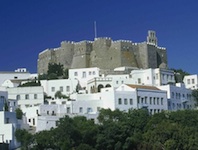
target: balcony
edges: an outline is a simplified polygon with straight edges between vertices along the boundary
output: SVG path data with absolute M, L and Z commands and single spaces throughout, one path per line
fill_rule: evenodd
M 139 103 L 141 104 L 138 104 L 138 107 L 139 109 L 144 108 L 148 108 L 148 104 L 143 103 Z
M 181 101 L 183 103 L 185 103 L 189 101 L 185 98 L 182 98 Z

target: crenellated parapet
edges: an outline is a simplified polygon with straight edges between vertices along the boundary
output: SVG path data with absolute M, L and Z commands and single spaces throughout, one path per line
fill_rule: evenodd
M 52 62 L 57 63 L 63 64 L 64 68 L 80 68 L 97 67 L 103 69 L 112 70 L 117 67 L 126 66 L 134 67 L 146 69 L 147 68 L 156 68 L 160 67 L 164 68 L 167 67 L 167 57 L 166 48 L 157 46 L 157 39 L 155 31 L 148 31 L 147 41 L 138 43 L 133 42 L 130 40 L 118 40 L 114 41 L 108 37 L 104 37 L 96 38 L 92 41 L 83 40 L 79 42 L 69 41 L 63 41 L 60 43 L 60 47 L 47 49 L 39 53 L 38 60 L 38 73 L 46 73 L 48 68 L 48 63 Z

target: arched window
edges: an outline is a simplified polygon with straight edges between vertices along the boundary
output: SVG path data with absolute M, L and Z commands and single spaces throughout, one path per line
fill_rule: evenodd
M 104 87 L 101 83 L 99 86 L 98 84 L 98 92 L 102 91 L 101 90 L 101 88 L 105 88 Z
M 108 84 L 104 87 L 112 87 L 110 86 L 112 85 Z

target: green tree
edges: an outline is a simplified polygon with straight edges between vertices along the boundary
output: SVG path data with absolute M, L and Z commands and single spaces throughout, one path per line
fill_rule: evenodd
M 48 70 L 47 74 L 49 75 L 53 73 L 57 75 L 59 78 L 59 76 L 63 76 L 63 64 L 62 66 L 59 62 L 59 64 L 53 63 L 49 63 L 48 66 Z
M 196 107 L 197 105 L 198 107 L 198 89 L 192 91 L 192 95 L 194 99 Z
M 19 87 L 24 87 L 37 86 L 41 86 L 40 82 L 32 81 L 31 82 L 27 82 L 23 84 L 18 86 Z
M 33 140 L 33 135 L 32 135 L 27 131 L 24 129 L 20 130 L 22 129 L 17 129 L 15 132 L 15 136 L 18 142 L 20 142 L 22 147 L 22 150 L 24 149 L 25 150 L 29 149 L 29 146 L 32 144 Z
M 59 98 L 59 99 L 63 98 L 67 98 L 69 97 L 63 94 L 62 93 L 61 91 L 57 91 L 54 96 L 56 97 L 54 98 Z
M 175 75 L 175 79 L 176 83 L 181 83 L 179 82 L 183 83 L 183 80 L 185 75 L 189 75 L 189 73 L 181 69 L 170 69 L 173 70 Z
M 23 113 L 21 109 L 19 108 L 18 108 L 15 110 L 16 114 L 16 118 L 18 119 L 22 119 Z
M 69 77 L 69 69 L 65 69 L 63 72 L 63 77 L 64 79 L 68 79 Z

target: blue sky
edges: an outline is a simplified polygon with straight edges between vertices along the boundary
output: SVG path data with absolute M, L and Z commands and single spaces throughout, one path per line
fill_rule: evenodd
M 134 42 L 142 42 L 146 40 L 147 32 L 149 29 L 155 30 L 158 38 L 158 45 L 167 48 L 168 60 L 168 64 L 169 68 L 182 69 L 192 74 L 198 74 L 198 8 L 198 1 L 194 0 L 136 0 L 55 0 L 20 0 L 16 1 L 12 0 L 0 0 L 0 52 L 1 56 L 0 63 L 0 71 L 11 71 L 21 67 L 25 67 L 32 73 L 37 72 L 37 59 L 39 53 L 47 48 L 54 48 L 60 46 L 60 42 L 65 40 L 69 41 L 94 40 L 94 21 L 97 21 L 97 33 L 98 37 L 110 37 L 114 40 L 131 40 Z

